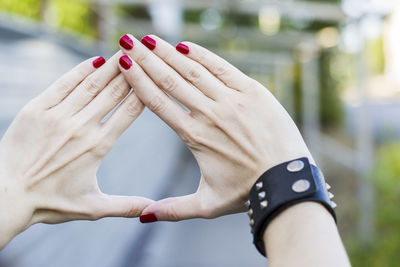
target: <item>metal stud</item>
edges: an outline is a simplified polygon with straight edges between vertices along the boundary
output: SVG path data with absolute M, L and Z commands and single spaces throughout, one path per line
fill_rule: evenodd
M 252 218 L 249 223 L 250 226 L 253 227 L 255 222 L 254 221 Z
M 248 214 L 249 217 L 251 218 L 253 214 L 253 210 L 251 209 L 249 209 Z
M 333 209 L 337 207 L 337 204 L 335 202 L 331 201 L 331 206 Z
M 245 205 L 248 210 L 250 206 L 250 200 L 248 200 L 243 204 Z
M 329 197 L 331 200 L 334 196 L 334 194 L 330 192 L 328 192 Z
M 331 189 L 331 187 L 327 182 L 326 184 L 326 189 L 329 190 Z
M 264 201 L 260 202 L 261 209 L 265 209 L 268 205 L 268 203 L 265 199 Z
M 263 186 L 263 182 L 262 181 L 257 183 L 256 184 L 256 189 L 257 191 L 261 190 Z
M 287 165 L 287 170 L 291 172 L 296 172 L 301 171 L 304 167 L 304 162 L 300 160 L 296 160 L 291 162 Z
M 266 194 L 266 192 L 264 191 L 262 191 L 258 193 L 258 197 L 260 201 L 261 200 L 265 198 Z
M 310 187 L 310 182 L 308 180 L 304 179 L 299 179 L 301 180 L 297 180 L 292 186 L 292 190 L 297 193 L 301 193 L 307 191 Z

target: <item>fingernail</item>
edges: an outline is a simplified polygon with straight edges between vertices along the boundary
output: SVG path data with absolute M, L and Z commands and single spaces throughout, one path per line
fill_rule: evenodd
M 154 213 L 147 213 L 149 214 L 141 215 L 140 218 L 140 222 L 143 223 L 149 223 L 158 221 L 158 220 Z
M 121 57 L 120 56 L 119 63 L 125 70 L 129 70 L 130 69 L 132 65 L 132 60 L 128 57 L 130 56 L 124 55 Z
M 176 50 L 183 54 L 188 54 L 189 52 L 189 47 L 186 45 L 182 43 L 180 43 L 176 46 Z
M 146 37 L 143 37 L 141 41 L 148 49 L 153 50 L 156 46 L 156 41 L 150 37 L 148 36 L 144 36 Z
M 132 49 L 134 45 L 132 40 L 129 36 L 125 34 L 125 35 L 121 37 L 119 42 L 120 46 L 127 50 L 131 50 Z
M 96 58 L 92 63 L 93 67 L 98 68 L 102 66 L 106 61 L 103 57 L 99 56 L 101 57 Z

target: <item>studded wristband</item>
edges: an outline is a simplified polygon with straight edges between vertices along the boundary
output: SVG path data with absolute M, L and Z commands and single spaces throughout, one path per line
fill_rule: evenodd
M 308 201 L 318 202 L 327 208 L 336 221 L 336 215 L 333 209 L 337 206 L 332 200 L 333 194 L 329 192 L 330 186 L 326 184 L 322 172 L 315 166 L 310 164 L 307 158 L 301 158 L 283 163 L 272 168 L 265 172 L 256 182 L 250 191 L 249 199 L 245 204 L 249 212 L 251 231 L 254 236 L 254 243 L 260 253 L 266 256 L 263 234 L 266 228 L 273 218 L 285 209 L 297 203 Z

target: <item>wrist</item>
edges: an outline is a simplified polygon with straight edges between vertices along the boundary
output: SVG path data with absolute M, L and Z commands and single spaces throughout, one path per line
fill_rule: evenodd
M 303 158 L 294 159 L 277 165 L 267 170 L 256 182 L 250 191 L 249 198 L 245 204 L 248 209 L 248 214 L 250 218 L 250 225 L 254 238 L 254 244 L 262 255 L 267 255 L 264 241 L 262 237 L 266 228 L 272 220 L 282 212 L 294 205 L 303 202 L 316 202 L 325 207 L 336 221 L 334 209 L 336 205 L 332 200 L 333 194 L 328 191 L 329 187 L 325 181 L 322 172 L 315 166 L 311 164 L 308 159 L 303 157 Z
M 313 202 L 302 202 L 288 208 L 273 219 L 266 229 L 263 235 L 265 245 L 268 252 L 268 257 L 270 265 L 274 267 L 279 266 L 350 266 L 348 259 L 332 216 L 321 204 Z
M 29 198 L 23 187 L 16 182 L 17 179 L 11 179 L 4 176 L 0 176 L 0 245 L 0 249 L 4 247 L 11 239 L 28 228 L 31 224 L 32 218 L 34 211 L 33 202 Z

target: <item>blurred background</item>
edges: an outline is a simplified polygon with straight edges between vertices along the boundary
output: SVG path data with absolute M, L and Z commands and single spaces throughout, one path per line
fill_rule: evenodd
M 218 53 L 272 91 L 296 121 L 336 196 L 339 229 L 354 266 L 400 266 L 400 112 L 400 2 L 396 0 L 282 0 L 278 1 L 258 0 L 223 0 L 217 1 L 165 0 L 161 1 L 127 0 L 0 0 L 0 134 L 2 135 L 20 108 L 62 74 L 87 57 L 98 55 L 111 56 L 118 48 L 118 38 L 128 31 L 139 38 L 152 32 L 175 44 L 183 40 L 196 42 Z M 55 226 L 36 225 L 19 236 L 0 252 L 0 266 L 14 267 L 127 266 L 169 267 L 198 266 L 265 266 L 265 259 L 253 248 L 247 214 L 238 214 L 211 220 L 193 220 L 176 223 L 159 223 L 142 226 L 137 219 L 104 219 L 97 222 L 73 222 Z M 172 131 L 150 112 L 146 110 L 133 126 L 125 133 L 103 163 L 99 172 L 99 184 L 106 193 L 140 195 L 156 199 L 190 193 L 196 190 L 199 176 L 199 170 L 192 156 Z

